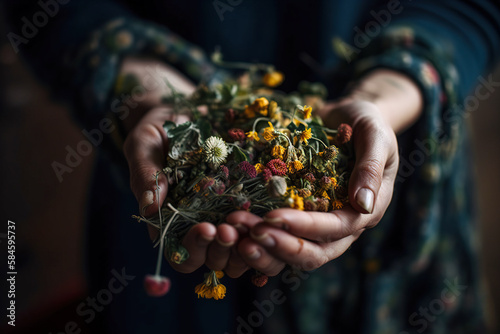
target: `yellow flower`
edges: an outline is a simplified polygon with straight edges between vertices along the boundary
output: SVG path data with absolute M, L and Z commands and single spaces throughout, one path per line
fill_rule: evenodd
M 285 151 L 286 151 L 284 147 L 280 145 L 275 145 L 272 150 L 271 153 L 271 155 L 275 158 L 279 158 L 277 159 L 283 160 L 284 155 Z
M 331 186 L 335 189 L 338 187 L 338 183 L 336 178 L 334 177 L 332 177 L 330 178 L 331 182 Z
M 256 169 L 257 173 L 261 173 L 265 168 L 265 167 L 262 163 L 258 163 L 254 165 L 255 169 Z
M 248 138 L 252 140 L 252 139 L 257 141 L 261 140 L 260 139 L 257 132 L 255 131 L 250 131 L 246 133 L 247 137 Z
M 294 160 L 288 164 L 289 170 L 289 172 L 293 174 L 294 173 L 303 169 L 303 164 L 298 160 Z
M 303 111 L 303 118 L 306 120 L 310 118 L 312 113 L 312 107 L 305 105 L 304 105 L 303 109 L 302 113 Z
M 295 191 L 292 191 L 291 190 L 289 200 L 290 198 L 290 207 L 294 209 L 303 210 L 304 210 L 304 202 L 302 197 L 295 193 Z
M 271 101 L 268 108 L 268 117 L 275 120 L 279 119 L 279 116 L 281 116 L 281 113 L 276 113 L 278 106 L 276 101 Z
M 209 299 L 212 298 L 218 300 L 224 298 L 226 293 L 226 287 L 218 281 L 224 275 L 222 271 L 212 271 L 208 273 L 203 283 L 199 284 L 195 287 L 195 293 L 200 297 Z
M 299 138 L 302 141 L 307 145 L 308 141 L 308 139 L 312 138 L 311 128 L 308 128 L 300 133 Z
M 270 126 L 264 129 L 264 135 L 263 133 L 264 138 L 266 141 L 270 141 L 274 139 L 279 136 L 275 133 L 275 130 L 271 122 L 268 122 L 269 125 Z
M 263 97 L 259 97 L 261 98 L 258 98 L 250 105 L 245 106 L 245 111 L 244 113 L 247 118 L 251 118 L 255 117 L 257 113 L 258 113 L 264 116 L 267 116 L 268 112 L 269 101 L 265 98 Z
M 284 74 L 278 71 L 271 71 L 273 72 L 269 72 L 264 75 L 263 80 L 264 85 L 271 87 L 275 87 L 279 85 L 283 82 L 284 78 Z
M 330 200 L 330 198 L 327 192 L 325 191 L 324 190 L 321 196 L 322 196 L 322 197 L 327 199 Z
M 340 200 L 336 200 L 332 202 L 332 205 L 334 209 L 341 209 L 343 206 L 342 202 Z

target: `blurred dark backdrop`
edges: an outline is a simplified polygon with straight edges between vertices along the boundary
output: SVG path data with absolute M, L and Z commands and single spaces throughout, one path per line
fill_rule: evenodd
M 62 329 L 66 323 L 75 317 L 76 305 L 87 298 L 83 266 L 85 203 L 93 162 L 93 155 L 84 157 L 82 163 L 64 176 L 64 181 L 60 183 L 51 165 L 53 161 L 64 162 L 67 153 L 66 146 L 74 147 L 83 137 L 79 129 L 71 119 L 67 108 L 51 101 L 47 89 L 38 83 L 19 57 L 15 54 L 6 37 L 7 32 L 0 15 L 0 139 L 0 150 L 2 157 L 0 165 L 1 205 L 5 223 L 0 231 L 0 244 L 3 255 L 6 250 L 5 228 L 7 219 L 15 221 L 17 228 L 17 282 L 16 287 L 17 325 L 18 331 L 46 333 Z M 500 235 L 500 219 L 496 210 L 500 196 L 500 91 L 496 91 L 488 99 L 481 102 L 480 108 L 468 119 L 474 135 L 473 150 L 476 167 L 476 175 L 481 229 L 482 266 L 487 284 L 488 307 L 492 321 L 500 318 L 500 243 L 497 239 Z M 5 271 L 6 256 L 1 257 L 2 276 Z M 0 328 L 3 332 L 6 317 L 2 314 Z M 496 81 L 500 81 L 500 67 L 495 73 Z M 2 282 L 2 300 L 6 291 Z

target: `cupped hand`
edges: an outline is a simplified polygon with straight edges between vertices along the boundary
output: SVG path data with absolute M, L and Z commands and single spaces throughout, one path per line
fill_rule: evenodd
M 140 214 L 146 217 L 158 215 L 159 204 L 163 203 L 167 195 L 168 189 L 168 182 L 166 176 L 160 172 L 158 177 L 159 197 L 157 199 L 155 174 L 163 169 L 168 147 L 168 139 L 162 126 L 166 119 L 172 119 L 172 110 L 168 107 L 159 107 L 151 110 L 144 115 L 128 134 L 123 148 L 129 167 L 131 188 L 139 203 Z M 184 238 L 182 243 L 191 255 L 183 264 L 170 263 L 173 268 L 179 272 L 188 273 L 193 271 L 205 264 L 213 270 L 225 270 L 231 273 L 246 270 L 247 266 L 239 257 L 232 247 L 238 238 L 238 233 L 235 227 L 227 224 L 222 224 L 216 227 L 212 224 L 205 222 L 201 222 L 190 229 Z M 150 236 L 154 240 L 158 235 L 158 231 L 148 225 Z M 176 119 L 180 123 L 188 119 Z
M 253 215 L 247 212 L 238 212 L 228 217 L 228 223 L 235 225 L 245 225 L 251 233 L 238 243 L 238 251 L 240 255 L 249 266 L 271 276 L 278 274 L 286 264 L 305 270 L 313 270 L 338 257 L 345 252 L 364 230 L 376 226 L 384 214 L 392 198 L 394 183 L 398 168 L 398 149 L 395 133 L 377 105 L 357 99 L 346 98 L 340 102 L 327 104 L 321 112 L 327 126 L 334 128 L 341 122 L 350 124 L 353 129 L 353 142 L 356 160 L 349 182 L 349 204 L 342 209 L 327 213 L 299 211 L 292 209 L 279 209 L 271 211 L 262 218 Z

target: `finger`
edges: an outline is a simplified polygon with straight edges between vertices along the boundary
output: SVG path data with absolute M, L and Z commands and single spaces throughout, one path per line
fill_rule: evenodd
M 354 149 L 356 153 L 356 161 L 349 182 L 349 199 L 352 206 L 361 213 L 372 213 L 376 202 L 378 193 L 384 177 L 384 173 L 389 162 L 392 166 L 397 145 L 394 133 L 388 126 L 372 118 L 362 117 L 356 121 L 354 125 L 353 138 Z M 367 103 L 363 103 L 360 108 L 376 108 Z M 378 109 L 372 112 L 378 112 Z
M 344 238 L 352 234 L 365 227 L 371 221 L 372 217 L 366 216 L 361 214 L 350 206 L 346 206 L 341 210 L 325 213 L 326 212 L 303 211 L 285 208 L 273 210 L 264 216 L 263 222 L 294 235 L 304 238 L 324 243 L 330 242 Z
M 265 248 L 260 245 L 250 238 L 243 238 L 238 245 L 238 251 L 245 262 L 251 267 L 263 273 L 268 276 L 274 276 L 278 275 L 285 266 L 284 262 L 276 258 L 268 253 Z
M 206 263 L 207 267 L 213 270 L 223 270 L 227 265 L 229 258 L 231 254 L 231 248 L 235 243 L 238 239 L 238 234 L 237 230 L 233 227 L 227 224 L 222 224 L 217 227 L 217 233 L 215 236 L 215 241 L 211 243 L 208 248 L 207 257 Z
M 309 241 L 293 235 L 285 231 L 268 226 L 265 224 L 260 224 L 250 231 L 251 238 L 265 248 L 266 253 L 288 264 L 306 271 L 313 270 L 318 268 L 343 254 L 358 237 L 362 233 L 362 229 L 354 234 L 333 242 L 322 244 Z
M 226 218 L 226 222 L 231 225 L 235 227 L 240 233 L 244 233 L 257 224 L 262 222 L 262 217 L 258 216 L 247 211 L 236 211 L 229 214 Z
M 200 223 L 191 228 L 185 236 L 183 240 L 182 245 L 189 251 L 189 257 L 183 264 L 177 264 L 170 262 L 171 266 L 176 270 L 183 273 L 191 273 L 200 267 L 205 263 L 207 256 L 207 250 L 209 245 L 215 238 L 217 231 L 215 225 L 208 223 Z
M 237 278 L 244 274 L 250 267 L 247 264 L 240 255 L 236 249 L 236 246 L 232 247 L 231 248 L 231 254 L 228 261 L 224 271 L 229 277 L 233 278 Z
M 139 125 L 128 135 L 124 145 L 124 153 L 129 166 L 131 188 L 135 196 L 139 203 L 139 208 L 141 215 L 150 216 L 157 214 L 159 205 L 163 202 L 167 194 L 168 184 L 166 176 L 160 172 L 158 177 L 159 195 L 159 199 L 157 199 L 156 183 L 155 178 L 156 173 L 162 171 L 166 154 L 167 142 L 167 138 L 164 130 L 154 122 L 160 113 L 148 113 L 144 117 Z

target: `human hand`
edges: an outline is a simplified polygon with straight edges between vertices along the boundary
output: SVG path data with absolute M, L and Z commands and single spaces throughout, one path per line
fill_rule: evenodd
M 261 219 L 247 212 L 238 212 L 228 217 L 228 223 L 244 225 L 250 230 L 249 237 L 243 238 L 238 245 L 238 251 L 248 265 L 271 276 L 279 273 L 287 263 L 304 270 L 315 269 L 336 258 L 345 252 L 364 230 L 376 226 L 384 214 L 392 197 L 394 182 L 398 167 L 398 153 L 395 131 L 401 131 L 417 118 L 420 111 L 420 96 L 416 87 L 405 77 L 382 72 L 382 78 L 389 78 L 391 87 L 384 87 L 383 82 L 370 83 L 369 87 L 377 88 L 377 97 L 391 96 L 394 82 L 402 81 L 403 88 L 410 89 L 406 102 L 415 102 L 407 112 L 396 104 L 392 105 L 386 100 L 367 101 L 366 96 L 374 96 L 365 90 L 357 91 L 338 102 L 329 103 L 320 112 L 327 126 L 334 128 L 341 122 L 351 124 L 353 131 L 353 143 L 356 154 L 356 162 L 349 183 L 349 195 L 350 205 L 340 210 L 336 210 L 330 213 L 308 212 L 289 209 L 280 209 L 270 212 Z M 386 117 L 397 115 L 407 116 L 396 119 Z M 372 80 L 381 81 L 381 76 L 375 76 Z
M 141 215 L 148 217 L 158 214 L 159 204 L 163 203 L 167 195 L 168 189 L 168 181 L 164 174 L 158 174 L 159 198 L 156 198 L 156 183 L 154 175 L 163 169 L 168 147 L 168 139 L 162 126 L 166 120 L 182 123 L 189 120 L 186 116 L 178 116 L 174 115 L 172 108 L 161 104 L 162 96 L 169 93 L 169 89 L 164 85 L 151 85 L 152 82 L 162 82 L 167 78 L 176 91 L 187 95 L 192 93 L 195 87 L 191 82 L 170 66 L 152 59 L 140 59 L 131 57 L 124 60 L 122 65 L 121 74 L 134 74 L 146 90 L 147 94 L 123 122 L 125 128 L 128 133 L 124 144 L 123 151 L 129 166 L 131 188 L 138 202 Z M 183 240 L 182 244 L 190 254 L 190 258 L 180 265 L 171 262 L 171 266 L 178 271 L 186 273 L 192 272 L 204 264 L 215 270 L 225 270 L 229 275 L 236 270 L 240 271 L 248 267 L 232 247 L 238 238 L 238 232 L 234 227 L 227 224 L 222 224 L 216 227 L 212 224 L 203 222 L 192 227 Z M 158 235 L 158 231 L 148 225 L 149 236 L 154 240 Z M 151 73 L 158 76 L 153 78 Z

